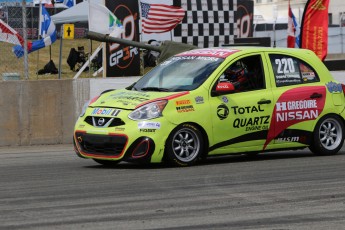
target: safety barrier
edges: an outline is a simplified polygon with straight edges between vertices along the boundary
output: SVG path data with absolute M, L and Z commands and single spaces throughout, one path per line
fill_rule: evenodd
M 79 114 L 84 103 L 104 90 L 111 88 L 116 89 L 126 87 L 139 78 L 135 77 L 127 77 L 125 78 L 89 79 L 63 80 L 22 81 L 18 80 L 14 81 L 0 81 L 0 146 L 28 145 L 63 144 L 72 143 L 72 139 L 74 124 Z

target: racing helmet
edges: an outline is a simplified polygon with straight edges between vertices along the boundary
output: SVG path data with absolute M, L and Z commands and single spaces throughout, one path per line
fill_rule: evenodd
M 242 78 L 247 74 L 247 71 L 245 67 L 236 65 L 231 65 L 225 72 L 225 78 L 230 81 L 233 82 L 233 81 L 237 81 Z

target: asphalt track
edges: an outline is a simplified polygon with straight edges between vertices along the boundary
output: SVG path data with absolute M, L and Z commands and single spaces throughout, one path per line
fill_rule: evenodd
M 117 167 L 111 168 L 103 167 L 92 161 L 79 158 L 73 152 L 72 145 L 51 145 L 53 146 L 0 147 L 0 229 L 182 229 L 270 229 L 274 230 L 299 229 L 345 229 L 345 148 L 337 156 L 314 156 L 308 151 L 287 151 L 260 155 L 256 158 L 237 156 L 213 158 L 200 165 L 186 168 L 174 168 L 159 164 L 146 166 L 126 163 L 120 163 Z
M 74 154 L 72 145 L 49 145 L 45 146 L 13 147 L 0 147 L 0 229 L 12 230 L 19 229 L 93 229 L 196 229 L 248 229 L 291 230 L 300 229 L 341 230 L 345 229 L 345 148 L 336 156 L 313 156 L 308 150 L 300 151 L 287 151 L 262 154 L 255 158 L 237 156 L 213 158 L 200 165 L 187 168 L 172 168 L 161 164 L 145 166 L 123 163 L 113 168 L 103 167 L 92 161 L 79 158 Z M 332 72 L 335 78 L 343 82 L 344 72 Z

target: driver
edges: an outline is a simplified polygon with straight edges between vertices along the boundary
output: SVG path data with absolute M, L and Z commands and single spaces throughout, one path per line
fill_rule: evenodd
M 243 91 L 249 89 L 250 86 L 247 74 L 248 74 L 248 72 L 246 68 L 242 66 L 232 65 L 224 72 L 224 80 L 225 80 L 233 84 L 237 92 L 238 91 Z

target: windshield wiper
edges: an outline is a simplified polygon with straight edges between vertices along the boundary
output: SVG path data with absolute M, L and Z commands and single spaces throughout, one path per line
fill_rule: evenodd
M 170 90 L 166 88 L 154 87 L 145 87 L 140 89 L 143 91 L 150 91 L 165 92 L 169 92 Z

